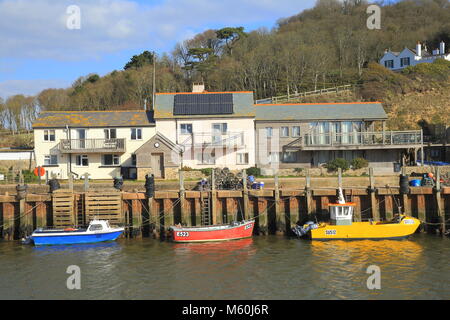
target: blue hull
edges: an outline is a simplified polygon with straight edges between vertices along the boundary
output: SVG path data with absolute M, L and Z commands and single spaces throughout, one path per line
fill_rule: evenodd
M 85 234 L 57 236 L 50 236 L 31 237 L 35 245 L 52 245 L 75 244 L 96 243 L 98 242 L 113 241 L 117 239 L 124 231 L 118 231 L 116 232 L 107 233 L 99 234 L 91 234 L 87 235 Z

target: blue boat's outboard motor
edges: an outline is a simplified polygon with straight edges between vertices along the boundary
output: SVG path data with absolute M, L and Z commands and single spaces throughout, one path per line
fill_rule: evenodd
M 302 237 L 306 235 L 310 230 L 317 229 L 319 225 L 311 221 L 308 221 L 304 226 L 300 226 L 298 225 L 291 230 L 299 237 Z

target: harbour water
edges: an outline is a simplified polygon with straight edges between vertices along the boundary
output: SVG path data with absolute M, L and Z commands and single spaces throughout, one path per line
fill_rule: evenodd
M 274 236 L 258 237 L 224 243 L 178 244 L 150 239 L 124 239 L 111 243 L 69 246 L 36 247 L 7 242 L 0 243 L 0 299 L 240 299 L 446 299 L 450 299 L 450 239 L 426 234 L 416 234 L 407 240 L 313 242 Z M 367 285 L 367 267 L 377 265 L 381 271 L 381 290 L 368 290 Z M 66 283 L 71 275 L 65 272 L 70 265 L 77 265 L 81 271 L 81 290 L 68 290 Z

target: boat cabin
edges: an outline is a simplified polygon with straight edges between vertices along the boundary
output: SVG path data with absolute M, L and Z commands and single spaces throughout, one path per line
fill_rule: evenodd
M 337 203 L 339 204 L 329 204 L 330 216 L 330 221 L 332 225 L 351 225 L 352 223 L 353 210 L 355 205 L 354 203 L 349 203 L 341 204 Z
M 108 221 L 106 220 L 91 220 L 89 224 L 88 231 L 101 231 L 108 230 L 111 228 Z

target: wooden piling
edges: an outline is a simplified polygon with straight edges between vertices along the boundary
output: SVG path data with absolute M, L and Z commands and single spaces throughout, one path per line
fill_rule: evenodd
M 281 210 L 279 183 L 279 179 L 278 175 L 275 175 L 274 178 L 275 189 L 274 192 L 275 205 L 276 225 L 276 234 L 281 235 L 287 234 L 286 233 L 286 219 L 284 210 Z
M 247 182 L 247 174 L 245 168 L 243 171 L 242 169 L 243 183 L 243 213 L 244 219 L 250 219 L 253 217 L 252 216 L 249 209 L 249 200 Z
M 180 210 L 182 222 L 182 225 L 189 226 L 193 225 L 192 224 L 191 218 L 187 209 L 186 204 L 185 192 L 184 181 L 184 172 L 181 170 L 179 170 L 179 178 L 180 198 Z
M 215 183 L 215 175 L 214 170 L 212 170 L 211 177 L 211 206 L 212 224 L 215 225 L 222 224 L 223 222 L 221 211 L 217 210 L 217 193 Z
M 440 168 L 436 167 L 435 172 L 435 177 L 436 181 L 435 192 L 436 207 L 437 213 L 441 220 L 441 234 L 444 235 L 446 231 L 445 211 L 443 210 L 441 194 L 440 172 Z
M 369 188 L 371 207 L 372 219 L 375 221 L 380 221 L 380 216 L 378 203 L 377 202 L 375 184 L 375 180 L 374 176 L 373 167 L 369 168 L 369 181 L 370 185 Z
M 305 190 L 306 201 L 307 211 L 308 216 L 310 216 L 312 212 L 313 208 L 312 202 L 313 202 L 312 192 L 311 187 L 311 178 L 309 169 L 306 169 L 305 178 L 306 179 Z
M 268 214 L 267 210 L 268 206 L 267 205 L 267 200 L 264 198 L 258 197 L 254 200 L 258 202 L 257 209 L 258 207 L 259 234 L 262 235 L 268 235 Z

